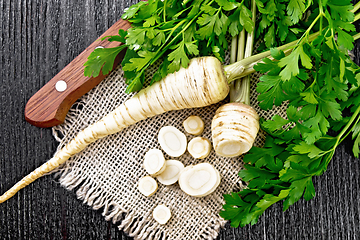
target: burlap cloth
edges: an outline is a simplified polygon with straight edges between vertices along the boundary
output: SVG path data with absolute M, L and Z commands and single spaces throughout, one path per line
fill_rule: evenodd
M 218 215 L 224 203 L 223 194 L 228 193 L 235 188 L 243 187 L 237 173 L 242 167 L 241 158 L 229 158 L 217 157 L 213 149 L 209 156 L 202 160 L 193 159 L 188 152 L 178 158 L 185 166 L 202 162 L 208 162 L 214 165 L 221 175 L 221 182 L 216 191 L 208 196 L 200 198 L 191 197 L 182 192 L 177 183 L 170 186 L 166 186 L 159 183 L 159 190 L 152 197 L 145 197 L 137 189 L 138 180 L 147 174 L 142 166 L 144 154 L 151 148 L 160 148 L 157 139 L 157 133 L 162 126 L 171 125 L 185 133 L 182 123 L 189 115 L 198 115 L 205 121 L 205 128 L 202 136 L 211 139 L 211 120 L 217 108 L 228 100 L 224 101 L 218 104 L 202 108 L 171 111 L 140 122 L 118 133 L 97 141 L 69 160 L 60 168 L 56 170 L 61 185 L 70 190 L 76 190 L 77 197 L 94 209 L 102 209 L 105 219 L 117 223 L 118 227 L 136 239 L 215 239 L 226 221 Z M 122 69 L 119 67 L 94 89 L 77 101 L 69 112 L 64 123 L 53 128 L 54 137 L 60 142 L 58 149 L 60 149 L 82 129 L 96 121 L 132 96 L 124 93 L 126 86 L 124 82 Z M 274 114 L 284 112 L 283 108 L 265 112 L 259 109 L 257 101 L 256 85 L 259 75 L 253 74 L 251 82 L 251 104 L 258 112 L 261 117 L 268 118 Z M 165 204 L 171 209 L 172 217 L 166 225 L 160 225 L 152 217 L 152 211 L 158 204 Z M 264 134 L 259 132 L 255 145 L 262 145 L 264 140 Z M 195 137 L 187 134 L 188 141 Z M 167 160 L 171 158 L 164 153 Z

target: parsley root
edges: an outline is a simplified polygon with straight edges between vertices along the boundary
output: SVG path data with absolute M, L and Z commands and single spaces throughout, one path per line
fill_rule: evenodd
M 25 177 L 0 197 L 0 204 L 11 197 L 18 191 L 46 173 L 52 171 L 71 157 L 87 147 L 91 143 L 108 135 L 118 132 L 127 127 L 137 122 L 145 119 L 168 111 L 189 108 L 204 107 L 218 102 L 222 100 L 228 95 L 229 89 L 228 83 L 223 71 L 222 63 L 216 57 L 205 57 L 192 59 L 188 68 L 182 68 L 177 73 L 170 74 L 160 81 L 142 90 L 99 121 L 91 125 L 83 130 L 51 159 L 47 162 Z
M 27 185 L 66 162 L 70 157 L 80 152 L 84 149 L 91 143 L 97 140 L 120 131 L 125 128 L 137 122 L 145 119 L 168 111 L 189 108 L 204 107 L 218 102 L 224 99 L 229 93 L 229 83 L 250 73 L 254 72 L 253 65 L 261 61 L 262 59 L 270 56 L 270 51 L 267 51 L 226 66 L 222 66 L 221 62 L 215 57 L 205 57 L 195 58 L 191 60 L 188 68 L 182 68 L 177 72 L 168 75 L 160 81 L 154 83 L 150 86 L 142 90 L 99 121 L 86 128 L 82 131 L 51 159 L 26 176 L 0 197 L 0 203 L 6 201 Z M 292 45 L 287 44 L 284 48 Z M 295 44 L 295 41 L 289 44 Z

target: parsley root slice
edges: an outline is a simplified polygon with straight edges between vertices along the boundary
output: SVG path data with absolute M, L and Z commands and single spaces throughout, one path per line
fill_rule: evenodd
M 196 197 L 203 197 L 208 195 L 215 191 L 215 189 L 220 185 L 221 177 L 219 171 L 212 165 L 208 163 L 202 163 L 195 165 L 191 165 L 184 168 L 181 173 L 178 182 L 180 187 L 182 191 L 191 196 Z
M 151 149 L 145 154 L 144 159 L 143 166 L 146 171 L 152 176 L 156 176 L 160 174 L 164 171 L 166 167 L 165 163 L 165 159 L 163 153 L 158 149 Z
M 189 142 L 187 147 L 188 151 L 194 158 L 199 159 L 203 159 L 207 157 L 210 154 L 211 150 L 211 143 L 209 139 L 202 137 L 196 137 L 189 141 Z
M 171 185 L 177 182 L 179 178 L 181 172 L 184 168 L 184 167 L 183 163 L 177 160 L 166 160 L 165 165 L 166 163 L 166 166 L 165 171 L 156 177 L 159 182 L 164 185 Z
M 154 195 L 156 192 L 158 188 L 158 185 L 155 179 L 150 176 L 145 176 L 141 178 L 138 183 L 138 189 L 143 195 L 148 197 Z
M 204 128 L 204 123 L 202 119 L 198 116 L 190 116 L 183 122 L 183 126 L 186 132 L 193 135 L 199 135 L 203 132 Z
M 170 208 L 164 205 L 158 205 L 153 211 L 153 217 L 159 224 L 163 225 L 167 223 L 170 219 L 171 217 L 171 213 Z
M 97 122 L 89 126 L 77 134 L 78 135 L 54 155 L 54 157 L 26 176 L 0 197 L 0 204 L 11 197 L 18 191 L 46 173 L 48 173 L 67 161 L 70 157 L 80 152 L 84 149 L 91 143 L 108 135 L 118 132 L 135 123 L 145 119 L 168 111 L 189 108 L 194 108 L 207 106 L 218 102 L 224 99 L 229 93 L 229 86 L 221 63 L 216 57 L 204 57 L 192 59 L 187 69 L 182 68 L 177 72 L 168 75 L 163 79 L 142 90 L 128 100 L 123 103 L 113 111 Z
M 174 157 L 178 157 L 185 153 L 187 144 L 187 140 L 185 134 L 173 126 L 165 126 L 160 129 L 160 130 L 158 134 L 158 141 L 161 147 L 169 156 Z

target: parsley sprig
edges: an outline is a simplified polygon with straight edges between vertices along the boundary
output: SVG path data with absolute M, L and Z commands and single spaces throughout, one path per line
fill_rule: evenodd
M 145 80 L 145 70 L 161 59 L 161 64 L 153 76 L 151 82 L 156 82 L 168 74 L 176 71 L 183 67 L 187 67 L 192 57 L 202 55 L 213 55 L 222 60 L 227 44 L 226 36 L 228 32 L 235 35 L 244 28 L 252 31 L 254 24 L 251 20 L 251 12 L 247 9 L 248 0 L 239 2 L 224 0 L 186 0 L 182 1 L 170 0 L 151 0 L 140 2 L 129 7 L 121 17 L 131 22 L 132 26 L 126 33 L 119 31 L 119 39 L 109 38 L 124 43 L 128 48 L 122 64 L 128 86 L 126 93 L 141 90 Z M 103 73 L 107 74 L 109 69 L 106 64 L 111 65 L 115 57 L 122 47 L 117 47 L 115 51 L 99 49 L 90 54 L 88 61 L 85 65 L 85 76 L 96 76 L 102 68 Z
M 145 71 L 157 61 L 162 62 L 152 77 L 151 83 L 158 81 L 170 73 L 177 71 L 181 67 L 187 67 L 192 57 L 213 55 L 223 61 L 225 51 L 228 47 L 227 35 L 236 36 L 244 29 L 248 32 L 253 31 L 255 24 L 252 18 L 252 13 L 249 9 L 252 0 L 185 0 L 181 1 L 175 0 L 150 0 L 140 2 L 128 8 L 121 18 L 128 20 L 132 26 L 127 32 L 120 30 L 118 36 L 109 36 L 108 40 L 121 42 L 125 44 L 111 49 L 97 49 L 91 53 L 85 65 L 85 76 L 96 76 L 101 72 L 106 75 L 112 69 L 115 57 L 124 48 L 128 48 L 122 64 L 128 86 L 126 92 L 128 93 L 140 90 L 145 82 Z M 270 18 L 274 13 L 266 3 L 261 1 L 255 2 L 262 11 L 262 16 L 269 16 L 266 22 L 272 24 L 275 20 Z M 296 22 L 297 16 L 293 16 L 294 11 L 287 11 L 293 15 L 282 14 L 282 18 L 289 18 Z M 291 20 L 287 25 L 292 25 Z M 290 0 L 294 2 L 301 0 Z
M 309 7 L 316 10 L 312 22 L 304 30 L 302 36 L 292 48 L 291 54 L 286 55 L 281 49 L 270 49 L 273 60 L 267 59 L 255 66 L 256 70 L 264 73 L 257 87 L 259 94 L 260 107 L 266 110 L 287 102 L 286 118 L 276 115 L 269 120 L 262 120 L 261 127 L 267 134 L 265 145 L 261 148 L 253 147 L 248 154 L 244 156 L 245 168 L 239 172 L 239 176 L 248 183 L 247 187 L 242 191 L 229 194 L 224 196 L 226 202 L 220 215 L 231 222 L 233 227 L 255 224 L 266 209 L 276 202 L 282 201 L 284 211 L 302 197 L 307 201 L 316 196 L 312 178 L 324 173 L 338 146 L 348 135 L 354 140 L 353 151 L 355 157 L 359 157 L 360 139 L 360 68 L 352 62 L 347 52 L 353 48 L 354 35 L 358 38 L 354 33 L 355 29 L 352 23 L 355 19 L 352 5 L 349 0 L 335 0 L 323 1 L 319 0 Z M 310 33 L 319 31 L 315 35 Z

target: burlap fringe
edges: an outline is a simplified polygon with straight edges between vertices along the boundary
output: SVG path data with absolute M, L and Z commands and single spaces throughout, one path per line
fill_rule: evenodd
M 150 214 L 142 215 L 137 214 L 135 210 L 121 208 L 121 206 L 111 199 L 111 195 L 107 194 L 98 187 L 97 184 L 90 179 L 80 175 L 75 176 L 71 171 L 64 170 L 62 173 L 59 181 L 62 186 L 71 191 L 78 187 L 76 194 L 79 200 L 96 210 L 103 208 L 102 214 L 106 221 L 110 221 L 114 224 L 120 223 L 118 226 L 119 230 L 122 230 L 131 237 L 134 237 L 135 240 L 142 240 L 146 239 L 153 240 L 168 239 L 166 233 L 160 230 Z M 201 239 L 214 239 L 218 236 L 220 229 L 224 227 L 226 221 L 222 219 L 213 219 L 213 221 L 204 229 L 202 234 L 200 234 Z

